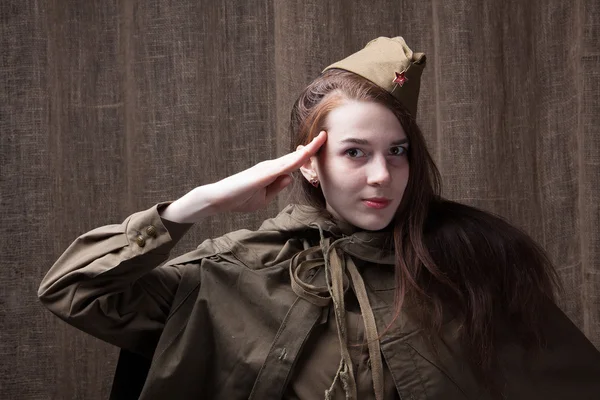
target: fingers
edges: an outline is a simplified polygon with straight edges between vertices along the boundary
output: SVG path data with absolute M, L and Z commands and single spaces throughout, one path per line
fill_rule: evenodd
M 267 186 L 273 185 L 277 179 L 290 173 L 298 169 L 310 159 L 326 141 L 327 135 L 325 131 L 321 131 L 319 135 L 314 138 L 310 143 L 297 150 L 276 159 L 261 162 L 249 170 L 243 172 L 243 174 L 250 173 L 259 179 L 255 182 L 262 185 Z M 288 181 L 279 191 L 289 184 Z M 274 188 L 278 188 L 277 184 Z
M 274 161 L 278 161 L 277 169 L 279 169 L 278 173 L 289 173 L 299 168 L 313 156 L 316 154 L 319 149 L 327 140 L 327 135 L 325 131 L 321 131 L 310 143 L 305 146 Z
M 321 131 L 312 141 L 303 148 L 305 152 L 307 152 L 310 156 L 314 155 L 325 142 L 327 138 L 327 134 L 326 131 Z

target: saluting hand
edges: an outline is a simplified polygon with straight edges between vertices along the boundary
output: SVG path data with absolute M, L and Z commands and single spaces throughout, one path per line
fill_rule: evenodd
M 165 219 L 181 223 L 194 223 L 207 216 L 225 212 L 247 212 L 256 210 L 266 206 L 275 196 L 291 183 L 292 179 L 289 174 L 297 169 L 308 161 L 326 141 L 326 132 L 322 131 L 313 141 L 293 152 L 272 160 L 263 161 L 248 169 L 214 183 L 197 187 L 165 208 L 161 215 Z

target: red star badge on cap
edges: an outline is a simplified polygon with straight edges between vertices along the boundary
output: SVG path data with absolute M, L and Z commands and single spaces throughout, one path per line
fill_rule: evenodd
M 405 75 L 405 72 L 400 73 L 396 72 L 395 73 L 395 77 L 393 81 L 393 83 L 397 83 L 401 88 L 408 79 Z

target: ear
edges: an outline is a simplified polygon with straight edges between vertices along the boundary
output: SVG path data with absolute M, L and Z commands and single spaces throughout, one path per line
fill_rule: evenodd
M 309 182 L 314 179 L 319 177 L 318 176 L 316 166 L 316 160 L 314 156 L 311 156 L 300 168 L 300 170 L 302 174 Z M 298 150 L 304 147 L 303 145 L 299 145 L 296 150 Z

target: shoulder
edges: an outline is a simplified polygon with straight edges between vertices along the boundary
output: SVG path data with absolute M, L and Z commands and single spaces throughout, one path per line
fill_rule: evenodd
M 547 282 L 543 285 L 547 287 L 548 279 L 556 282 L 556 276 L 550 261 L 542 247 L 526 233 L 497 215 L 474 207 L 447 200 L 441 200 L 431 205 L 424 227 L 424 242 L 435 262 L 458 270 L 467 271 L 476 275 L 481 275 L 481 279 L 491 279 L 495 273 L 497 278 L 504 278 L 514 275 L 513 279 L 518 279 L 518 275 L 526 274 L 531 278 Z
M 424 227 L 423 234 L 424 243 L 435 263 L 443 267 L 445 271 L 463 282 L 475 283 L 507 292 L 541 291 L 551 296 L 555 288 L 560 288 L 558 276 L 546 253 L 540 245 L 523 231 L 497 215 L 474 207 L 447 200 L 440 200 L 431 205 Z
M 458 246 L 462 245 L 475 244 L 481 245 L 480 250 L 502 247 L 529 246 L 538 247 L 534 240 L 522 230 L 508 222 L 503 218 L 493 213 L 479 209 L 475 207 L 448 200 L 442 199 L 431 204 L 424 225 L 424 231 L 425 239 L 428 243 L 447 246 L 452 245 Z
M 470 225 L 474 227 L 478 226 L 482 227 L 486 226 L 490 227 L 500 225 L 509 225 L 508 222 L 501 217 L 491 212 L 480 209 L 472 206 L 445 199 L 440 199 L 431 203 L 428 212 L 426 223 L 432 224 L 426 228 L 432 228 L 440 223 L 445 224 L 461 226 L 465 227 Z

